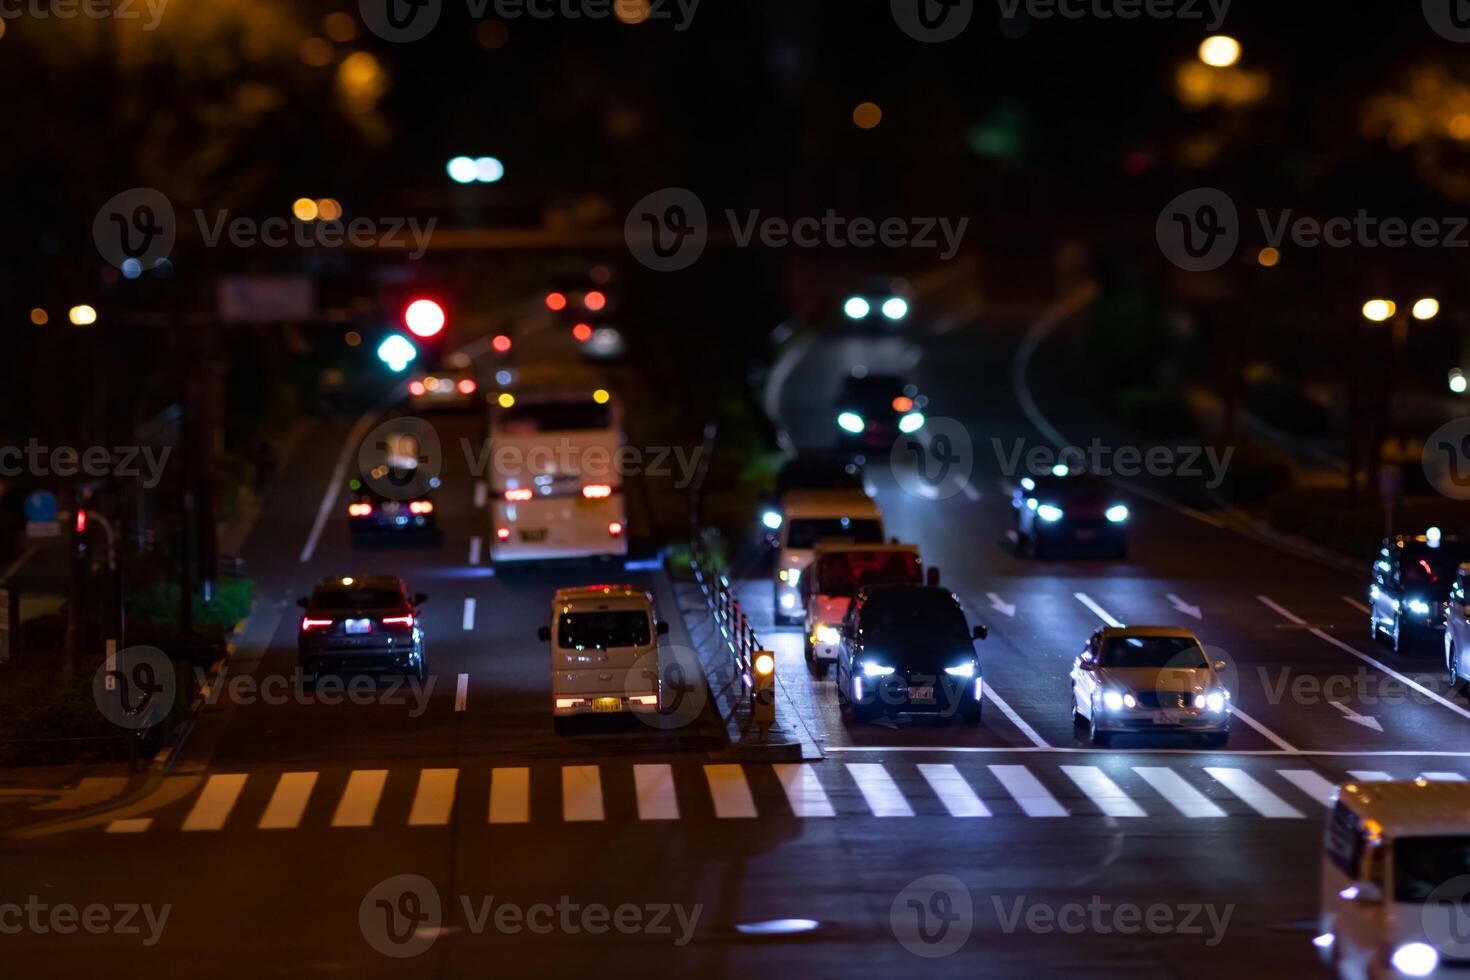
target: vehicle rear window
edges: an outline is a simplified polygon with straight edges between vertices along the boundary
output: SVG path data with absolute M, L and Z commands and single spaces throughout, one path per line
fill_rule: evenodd
M 611 425 L 610 405 L 587 400 L 529 403 L 517 403 L 514 407 L 501 411 L 497 417 L 497 430 L 509 435 L 529 435 L 546 432 L 563 432 L 605 430 Z
M 360 608 L 372 608 L 395 607 L 403 604 L 403 598 L 401 594 L 393 590 L 348 588 L 344 589 L 319 590 L 314 594 L 312 604 L 314 608 L 324 611 L 339 611 Z
M 561 616 L 558 633 L 560 648 L 565 649 L 603 649 L 619 647 L 647 646 L 650 642 L 651 630 L 649 617 L 643 610 L 601 611 L 589 613 L 574 613 Z
M 1208 663 L 1203 650 L 1194 639 L 1178 637 L 1116 637 L 1105 640 L 1100 657 L 1100 666 L 1119 668 L 1151 668 L 1198 669 L 1207 667 Z
M 811 549 L 819 541 L 830 538 L 837 539 L 848 539 L 857 544 L 883 544 L 883 532 L 880 524 L 877 520 L 840 518 L 799 518 L 791 521 L 788 528 L 786 547 L 796 549 Z
M 818 579 L 823 593 L 829 595 L 849 595 L 861 586 L 887 584 L 919 584 L 921 580 L 920 562 L 917 555 L 909 552 L 841 552 L 823 556 L 818 572 Z
M 1427 836 L 1423 837 L 1401 837 L 1393 842 L 1394 888 L 1394 902 L 1423 904 L 1437 888 L 1454 878 L 1470 874 L 1470 836 Z M 1459 902 L 1459 893 L 1445 896 L 1446 901 Z

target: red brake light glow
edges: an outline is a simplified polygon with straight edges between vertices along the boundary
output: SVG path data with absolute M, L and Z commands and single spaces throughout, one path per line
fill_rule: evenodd
M 608 528 L 609 535 L 613 537 L 617 537 L 622 535 L 624 529 L 622 523 L 614 521 L 609 523 Z
M 588 310 L 596 312 L 601 310 L 607 305 L 607 299 L 604 293 L 597 291 L 591 291 L 586 294 L 584 298 L 584 304 Z
M 566 296 L 559 292 L 552 292 L 546 296 L 546 306 L 553 311 L 560 311 L 566 308 L 568 301 Z
M 572 333 L 575 339 L 580 343 L 584 343 L 591 339 L 593 332 L 592 327 L 586 323 L 579 323 L 574 326 Z
M 504 541 L 510 539 L 510 529 L 507 527 L 500 527 L 496 532 L 498 540 Z
M 406 616 L 385 617 L 381 620 L 384 626 L 414 626 L 414 618 L 411 614 Z
M 421 396 L 425 394 L 426 388 L 424 383 L 420 381 L 415 381 L 410 384 L 409 389 L 412 395 L 417 396 Z
M 582 495 L 588 499 L 602 499 L 610 497 L 613 491 L 611 486 L 604 484 L 593 484 L 582 487 Z
M 301 621 L 301 630 L 306 631 L 329 628 L 335 621 L 331 619 L 316 619 L 309 617 L 304 617 Z
M 510 502 L 523 502 L 531 500 L 533 496 L 533 490 L 529 488 L 516 488 L 505 491 L 505 499 Z
M 511 350 L 513 342 L 510 336 L 503 334 L 495 336 L 492 341 L 492 346 L 495 351 L 502 354 L 507 353 Z
M 462 379 L 458 384 L 458 389 L 461 394 L 469 395 L 474 393 L 477 388 L 476 382 L 471 379 Z

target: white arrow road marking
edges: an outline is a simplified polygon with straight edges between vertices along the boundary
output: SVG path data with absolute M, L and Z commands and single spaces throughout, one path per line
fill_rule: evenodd
M 466 710 L 467 696 L 468 673 L 458 673 L 457 680 L 454 710 L 457 712 L 462 712 Z
M 479 508 L 486 506 L 488 495 L 488 485 L 482 480 L 477 480 L 474 485 L 474 507 Z
M 992 608 L 1002 613 L 1010 618 L 1014 618 L 1017 607 L 1013 604 L 1007 603 L 997 594 L 993 592 L 988 592 L 986 596 L 990 603 Z
M 1232 715 L 1256 731 L 1283 751 L 1292 754 L 1300 754 L 1300 750 L 1296 748 L 1239 708 L 1233 705 L 1230 710 Z M 1074 593 L 1074 596 L 1110 626 L 1121 628 L 1123 624 L 1114 618 L 1104 609 L 1084 593 Z
M 462 621 L 462 626 L 465 631 L 472 630 L 474 627 L 476 604 L 476 599 L 467 597 L 464 601 L 464 607 Z
M 1166 595 L 1166 598 L 1176 610 L 1192 617 L 1198 620 L 1202 620 L 1202 615 L 1200 607 L 1196 605 L 1190 605 L 1176 595 L 1171 593 Z
M 1359 714 L 1345 704 L 1334 701 L 1327 701 L 1330 705 L 1343 713 L 1347 720 L 1380 733 L 1384 732 L 1380 722 L 1374 717 Z

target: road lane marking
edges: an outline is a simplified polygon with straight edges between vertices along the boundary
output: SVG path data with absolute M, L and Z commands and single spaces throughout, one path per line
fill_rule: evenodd
M 1034 818 L 1067 817 L 1070 812 L 1055 799 L 1024 765 L 992 765 L 988 767 L 1027 815 Z
M 807 763 L 792 764 L 773 764 L 774 772 L 781 784 L 794 815 L 802 818 L 835 816 L 835 811 L 812 766 Z
M 408 820 L 408 826 L 442 826 L 448 824 L 451 816 L 459 770 L 455 768 L 421 769 L 416 792 Z
M 486 506 L 488 497 L 488 486 L 484 480 L 478 480 L 474 482 L 473 499 L 475 508 L 482 508 Z
M 1359 659 L 1377 668 L 1390 676 L 1423 694 L 1442 706 L 1470 721 L 1470 710 L 1450 701 L 1374 658 L 1360 652 L 1348 644 L 1318 628 L 1309 627 L 1309 632 L 1320 639 L 1333 645 Z M 1264 595 L 1258 595 L 1257 599 L 1263 604 L 1296 625 L 1309 626 L 1305 621 Z
M 209 831 L 222 829 L 244 786 L 247 778 L 246 774 L 217 774 L 209 777 L 192 809 L 181 825 L 184 831 Z
M 1322 806 L 1331 806 L 1336 790 L 1336 785 L 1312 770 L 1276 770 L 1278 774 L 1290 782 L 1307 795 L 1318 801 Z
M 1011 708 L 1007 702 L 998 695 L 993 687 L 986 685 L 982 689 L 986 699 L 992 701 L 1021 732 L 1038 748 L 1050 748 L 1049 744 L 1027 723 L 1023 720 L 1019 714 Z
M 757 816 L 756 808 L 742 766 L 738 764 L 710 764 L 703 767 L 717 818 L 753 818 Z
M 455 702 L 454 708 L 455 712 L 462 712 L 466 710 L 468 677 L 468 673 L 459 673 L 457 676 Z
M 348 434 L 335 465 L 306 542 L 299 557 L 301 564 L 311 560 L 328 518 L 340 494 L 348 465 L 352 455 L 378 416 L 378 412 L 374 409 L 359 417 Z
M 1385 772 L 1379 771 L 1357 770 L 1350 770 L 1349 773 L 1354 779 L 1363 782 L 1384 782 L 1393 780 L 1391 775 Z
M 1176 611 L 1192 617 L 1198 620 L 1202 620 L 1202 612 L 1200 607 L 1196 605 L 1192 605 L 1186 602 L 1176 594 L 1168 593 L 1165 597 Z
M 1226 813 L 1171 769 L 1163 767 L 1134 766 L 1134 771 L 1146 781 L 1178 811 L 1188 818 L 1208 818 L 1225 817 Z
M 1297 754 L 1298 750 L 1290 743 L 1273 732 L 1240 708 L 1231 706 L 1231 715 L 1239 719 L 1282 750 L 1290 754 Z M 1073 595 L 1108 625 L 1119 628 L 1124 626 L 1085 593 L 1078 592 Z
M 882 764 L 847 763 L 846 768 L 856 783 L 874 817 L 913 817 L 914 811 Z
M 991 811 L 979 798 L 953 764 L 919 764 L 918 769 L 947 810 L 950 816 L 959 818 L 992 816 Z
M 1273 819 L 1282 818 L 1302 819 L 1306 816 L 1244 771 L 1237 768 L 1215 767 L 1204 767 L 1206 771 L 1236 796 L 1262 816 Z
M 293 829 L 299 825 L 319 775 L 313 772 L 290 772 L 281 774 L 270 800 L 258 824 L 258 829 Z
M 372 825 L 388 774 L 388 770 L 353 770 L 349 776 L 348 782 L 331 821 L 332 827 L 368 827 Z
M 79 810 L 95 806 L 122 795 L 128 784 L 127 777 L 84 777 L 72 788 L 60 795 L 57 799 L 31 808 L 38 811 Z
M 1380 722 L 1373 716 L 1359 714 L 1343 702 L 1328 700 L 1328 704 L 1342 713 L 1346 720 L 1382 734 L 1384 730 Z
M 1137 804 L 1109 777 L 1099 767 L 1063 765 L 1060 769 L 1109 817 L 1144 817 L 1148 814 Z
M 1455 772 L 1424 772 L 1419 775 L 1423 780 L 1434 782 L 1465 782 L 1467 778 L 1463 775 Z
M 667 764 L 634 765 L 634 773 L 639 819 L 644 820 L 677 820 L 679 816 L 672 766 Z
M 1344 595 L 1340 597 L 1344 602 L 1366 614 L 1371 612 L 1368 606 L 1348 596 Z
M 1000 612 L 1010 618 L 1014 618 L 1016 613 L 1016 605 L 1011 603 L 1007 603 L 1000 595 L 994 592 L 987 592 L 986 597 L 989 602 L 992 609 Z
M 469 549 L 468 564 L 472 566 L 476 566 L 480 564 L 482 545 L 482 538 L 478 535 L 470 536 L 469 543 Z
M 462 628 L 467 631 L 473 630 L 474 626 L 476 606 L 476 599 L 468 597 L 464 601 L 464 606 L 462 618 Z
M 151 827 L 153 819 L 146 818 L 137 818 L 119 819 L 111 821 L 106 828 L 105 833 L 110 834 L 128 834 L 143 833 Z
M 587 766 L 562 766 L 563 819 L 568 822 L 601 821 L 605 818 L 599 766 Z
M 529 823 L 529 767 L 497 767 L 492 770 L 489 815 L 489 824 Z

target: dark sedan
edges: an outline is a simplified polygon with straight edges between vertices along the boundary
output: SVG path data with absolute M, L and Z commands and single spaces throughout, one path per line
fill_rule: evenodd
M 298 656 L 302 674 L 313 682 L 320 673 L 353 675 L 364 674 L 402 674 L 423 680 L 427 677 L 423 633 L 417 610 L 428 598 L 422 592 L 410 596 L 402 579 L 390 576 L 372 575 L 323 578 L 310 596 L 297 600 L 304 611 L 298 634 Z

